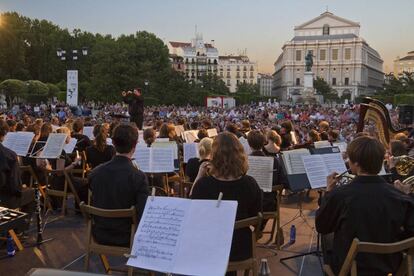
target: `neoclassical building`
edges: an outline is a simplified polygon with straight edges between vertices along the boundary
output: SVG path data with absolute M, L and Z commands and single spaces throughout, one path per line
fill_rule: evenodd
M 399 57 L 398 56 L 394 62 L 394 75 L 397 77 L 403 74 L 403 72 L 407 72 L 411 73 L 414 72 L 414 51 L 410 51 L 412 52 L 408 52 L 406 56 L 405 56 L 401 58 Z
M 252 84 L 256 84 L 257 82 L 258 67 L 256 62 L 250 60 L 247 56 L 243 55 L 228 55 L 226 56 L 219 56 L 219 77 L 225 82 L 231 93 L 237 92 L 237 88 L 239 84 L 245 83 Z
M 312 68 L 315 78 L 318 76 L 326 80 L 339 96 L 343 95 L 352 99 L 360 95 L 369 95 L 382 87 L 384 80 L 383 61 L 378 52 L 371 47 L 360 35 L 360 24 L 337 16 L 330 12 L 326 12 L 305 23 L 294 28 L 294 37 L 282 46 L 283 51 L 274 64 L 275 70 L 273 77 L 273 83 L 272 92 L 282 100 L 290 100 L 293 95 L 300 95 L 303 91 L 303 83 L 305 67 L 305 56 L 310 50 L 314 57 L 314 63 Z
M 183 73 L 184 73 L 185 77 L 191 80 L 198 80 L 202 76 L 209 73 L 214 74 L 218 74 L 218 57 L 219 59 L 218 49 L 214 47 L 213 43 L 205 43 L 201 34 L 196 34 L 195 38 L 191 42 L 176 42 L 170 41 L 167 45 L 169 50 L 171 63 L 174 69 Z

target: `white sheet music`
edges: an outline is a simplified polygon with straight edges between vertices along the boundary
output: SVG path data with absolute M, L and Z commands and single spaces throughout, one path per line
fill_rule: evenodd
M 64 145 L 64 149 L 66 153 L 72 153 L 76 145 L 77 141 L 77 139 L 75 138 L 71 138 L 69 143 Z
M 326 187 L 326 178 L 328 174 L 328 170 L 327 169 L 324 161 L 322 157 L 322 155 L 309 155 L 307 156 L 302 156 L 303 161 L 306 172 L 311 188 L 314 189 L 325 187 Z
M 197 137 L 199 131 L 197 130 L 188 130 L 190 131 L 185 131 L 184 134 L 184 138 L 186 142 L 191 143 L 197 140 L 198 139 L 198 135 Z
M 154 148 L 171 148 L 173 151 L 174 155 L 174 159 L 177 160 L 178 158 L 178 147 L 177 143 L 173 141 L 169 141 L 168 137 L 164 139 L 168 139 L 168 140 L 161 141 L 157 141 L 161 138 L 159 138 L 151 145 Z M 163 139 L 165 138 L 162 138 Z
M 151 173 L 155 173 L 174 172 L 174 155 L 173 148 L 169 147 L 151 147 L 137 146 L 134 155 L 135 160 L 138 165 L 140 170 L 144 172 Z
M 52 159 L 57 158 L 61 155 L 65 142 L 67 135 L 62 133 L 50 133 L 48 137 L 46 144 L 42 151 L 40 155 L 41 158 L 50 158 Z
M 286 170 L 288 175 L 295 174 L 302 174 L 306 173 L 302 158 L 302 156 L 306 156 L 310 154 L 309 150 L 305 149 L 295 149 L 297 150 L 283 151 L 282 159 L 283 159 Z
M 199 158 L 199 153 L 198 149 L 199 145 L 198 143 L 184 143 L 183 146 L 183 152 L 184 158 L 183 158 L 184 163 L 188 163 L 188 160 L 192 158 Z
M 167 172 L 172 172 L 175 170 L 174 165 L 174 149 L 170 147 L 168 148 L 159 148 L 153 147 L 151 153 L 151 164 L 150 171 L 155 173 L 160 172 L 158 173 Z
M 253 177 L 256 181 L 261 189 L 265 192 L 272 192 L 273 180 L 274 157 L 256 156 L 248 156 L 249 168 L 247 174 Z
M 113 145 L 112 139 L 110 138 L 106 138 L 106 141 L 107 145 Z
M 151 148 L 149 148 L 145 146 L 138 146 L 137 144 L 134 155 L 135 160 L 139 167 L 139 169 L 143 171 L 144 172 L 150 172 L 151 154 Z
M 345 142 L 336 142 L 338 143 L 333 143 L 333 146 L 338 147 L 341 153 L 342 152 L 346 152 L 347 148 L 347 143 Z
M 34 132 L 9 132 L 5 137 L 3 142 L 3 146 L 4 146 L 15 152 L 17 155 L 22 156 L 26 156 L 29 150 L 32 141 L 34 136 Z
M 143 132 L 145 131 L 139 130 L 138 133 L 138 143 L 142 144 L 141 143 L 145 144 L 143 143 L 145 143 L 143 136 Z M 145 127 L 144 128 L 145 130 Z
M 246 154 L 246 155 L 250 155 L 251 153 L 251 149 L 246 138 L 242 137 L 240 137 L 239 140 L 243 146 L 244 150 Z
M 316 149 L 320 148 L 331 147 L 331 143 L 329 141 L 323 140 L 325 141 L 318 141 L 314 142 L 314 146 Z
M 156 197 L 152 200 L 149 196 L 142 218 L 135 236 L 131 254 L 137 258 L 129 258 L 127 265 L 156 271 L 188 275 L 224 275 L 228 264 L 237 207 L 237 201 L 221 201 L 220 206 L 216 207 L 217 200 L 194 200 L 166 197 Z
M 161 143 L 166 143 L 170 142 L 169 138 L 158 138 L 154 141 L 156 142 Z
M 207 129 L 208 137 L 210 137 L 210 138 L 218 136 L 218 133 L 216 128 L 210 128 L 212 129 Z
M 90 140 L 94 140 L 93 129 L 95 127 L 91 126 L 85 126 L 83 129 L 83 134 L 87 136 Z
M 347 169 L 341 153 L 333 153 L 331 154 L 324 154 L 320 156 L 322 156 L 324 161 L 327 168 L 328 174 L 335 172 L 339 174 L 340 174 L 346 171 Z

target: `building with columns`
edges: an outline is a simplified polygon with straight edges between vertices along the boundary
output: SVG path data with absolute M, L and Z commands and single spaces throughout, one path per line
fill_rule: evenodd
M 201 34 L 196 34 L 194 39 L 190 42 L 174 42 L 172 41 L 168 42 L 167 46 L 169 50 L 171 63 L 174 69 L 183 73 L 188 80 L 197 80 L 204 75 L 208 73 L 217 74 L 218 70 L 218 60 L 219 56 L 217 48 L 214 47 L 213 43 L 205 43 Z
M 274 64 L 273 84 L 272 91 L 281 100 L 290 100 L 293 95 L 302 95 L 305 67 L 305 56 L 309 51 L 314 55 L 312 71 L 315 77 L 320 77 L 326 80 L 327 82 L 339 96 L 346 96 L 352 100 L 359 95 L 368 95 L 380 90 L 384 82 L 383 61 L 378 52 L 371 47 L 360 35 L 360 24 L 337 16 L 330 12 L 325 12 L 319 16 L 294 28 L 294 37 L 282 46 L 283 51 Z
M 263 74 L 259 73 L 257 78 L 257 82 L 259 86 L 260 95 L 263 96 L 272 96 L 272 88 L 273 78 L 272 76 L 267 74 Z
M 394 70 L 393 72 L 395 77 L 399 77 L 404 72 L 414 73 L 414 51 L 410 51 L 412 52 L 408 52 L 406 56 L 401 58 L 399 57 L 398 56 L 394 62 Z
M 257 84 L 257 74 L 258 72 L 257 63 L 250 60 L 247 56 L 243 55 L 229 55 L 225 56 L 219 56 L 219 77 L 222 78 L 231 93 L 237 92 L 237 86 L 242 83 Z

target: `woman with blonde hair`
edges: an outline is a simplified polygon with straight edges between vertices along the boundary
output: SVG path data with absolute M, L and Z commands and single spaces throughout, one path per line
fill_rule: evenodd
M 246 175 L 248 168 L 248 160 L 242 145 L 234 134 L 224 132 L 217 136 L 212 144 L 211 161 L 202 163 L 192 191 L 191 199 L 217 199 L 221 192 L 223 195 L 223 200 L 236 200 L 238 204 L 236 216 L 236 220 L 239 220 L 256 216 L 262 210 L 262 193 L 255 179 L 250 176 Z M 234 232 L 230 256 L 230 261 L 240 261 L 248 259 L 252 256 L 251 238 L 251 232 L 250 228 L 243 228 Z
M 201 164 L 211 159 L 211 153 L 212 149 L 213 139 L 206 137 L 201 140 L 198 147 L 198 151 L 200 158 L 194 157 L 196 158 L 190 158 L 187 163 L 185 171 L 185 175 L 189 177 L 190 182 L 194 182 L 198 173 Z

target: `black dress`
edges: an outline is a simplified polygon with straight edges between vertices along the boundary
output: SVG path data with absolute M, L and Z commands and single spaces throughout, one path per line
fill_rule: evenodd
M 91 165 L 92 169 L 103 163 L 110 161 L 115 154 L 115 149 L 114 147 L 110 145 L 106 145 L 104 151 L 99 151 L 95 146 L 91 146 L 86 149 L 86 152 L 87 162 Z
M 192 194 L 192 199 L 217 199 L 221 191 L 223 194 L 223 200 L 237 200 L 238 204 L 236 216 L 236 220 L 239 220 L 256 216 L 262 209 L 262 193 L 255 179 L 250 176 L 244 175 L 240 179 L 232 181 L 222 181 L 218 180 L 212 176 L 207 176 L 198 180 L 194 187 Z M 230 261 L 239 261 L 248 259 L 252 256 L 251 239 L 251 230 L 248 228 L 235 230 L 233 237 L 230 255 Z
M 196 178 L 199 171 L 199 169 L 202 163 L 210 160 L 205 159 L 201 160 L 200 159 L 195 157 L 188 160 L 185 170 L 185 175 L 189 177 L 190 181 L 190 182 L 194 182 Z

